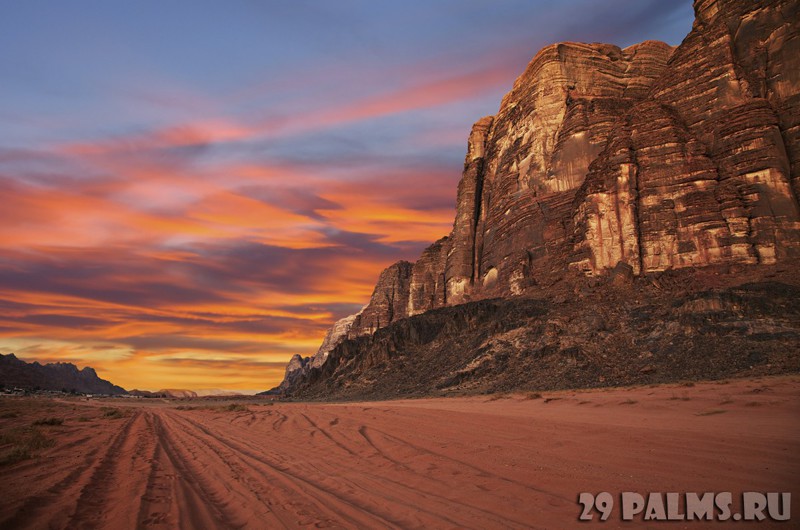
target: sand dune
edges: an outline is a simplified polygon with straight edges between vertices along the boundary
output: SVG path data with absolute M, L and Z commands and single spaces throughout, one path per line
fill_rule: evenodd
M 578 492 L 723 491 L 791 491 L 796 516 L 800 470 L 800 378 L 795 377 L 645 388 L 450 399 L 338 404 L 267 403 L 253 400 L 246 407 L 176 408 L 177 403 L 113 401 L 113 405 L 76 402 L 1 400 L 4 419 L 0 419 L 1 432 L 10 432 L 46 415 L 65 419 L 63 425 L 40 427 L 56 443 L 33 458 L 4 466 L 0 486 L 0 528 L 272 528 L 291 527 L 374 528 L 568 528 L 578 526 Z M 603 527 L 620 526 L 617 513 Z

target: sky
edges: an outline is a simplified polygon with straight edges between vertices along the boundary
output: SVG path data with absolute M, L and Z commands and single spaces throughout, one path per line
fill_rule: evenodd
M 162 388 L 264 390 L 278 383 L 292 354 L 313 355 L 330 324 L 365 305 L 380 271 L 399 259 L 415 260 L 424 247 L 450 232 L 469 128 L 479 117 L 496 113 L 502 97 L 541 47 L 558 41 L 609 42 L 623 47 L 652 38 L 678 45 L 692 26 L 691 0 L 495 0 L 377 1 L 373 0 L 85 1 L 29 1 L 6 4 L 0 22 L 0 158 L 0 350 L 28 361 L 68 362 L 95 367 L 100 376 L 128 389 Z

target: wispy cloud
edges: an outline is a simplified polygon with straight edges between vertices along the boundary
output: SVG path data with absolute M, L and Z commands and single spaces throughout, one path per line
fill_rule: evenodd
M 83 14 L 66 5 L 42 12 L 22 3 L 5 13 L 0 23 L 0 50 L 0 67 L 8 79 L 0 88 L 0 186 L 4 191 L 0 225 L 0 350 L 43 361 L 65 360 L 95 366 L 103 375 L 126 387 L 267 388 L 277 382 L 291 353 L 312 354 L 331 323 L 366 303 L 380 269 L 399 259 L 414 259 L 424 246 L 450 231 L 469 124 L 498 108 L 499 100 L 539 47 L 555 39 L 608 40 L 622 45 L 650 36 L 666 38 L 676 28 L 690 29 L 691 2 L 569 0 L 563 4 L 511 1 L 489 6 L 482 2 L 445 2 L 439 5 L 359 2 L 312 10 L 290 3 L 265 9 L 254 4 L 233 10 L 201 2 L 193 7 L 194 29 L 186 29 L 183 9 L 162 5 L 157 18 L 141 9 L 104 5 Z M 172 27 L 181 27 L 181 39 L 175 39 Z

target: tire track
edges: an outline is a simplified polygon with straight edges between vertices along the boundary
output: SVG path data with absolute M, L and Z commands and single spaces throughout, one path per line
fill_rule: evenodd
M 374 428 L 371 429 L 379 433 L 386 439 L 394 441 L 395 443 L 407 446 L 417 451 L 431 455 L 443 460 L 449 461 L 474 471 L 479 477 L 490 478 L 524 488 L 545 496 L 572 504 L 574 499 L 566 497 L 557 493 L 530 485 L 526 483 L 496 474 L 469 463 L 420 446 L 391 434 Z
M 284 505 L 297 504 L 301 498 L 320 516 L 330 524 L 341 527 L 352 528 L 395 528 L 399 526 L 399 521 L 388 519 L 368 506 L 343 497 L 337 492 L 319 483 L 302 476 L 285 467 L 264 458 L 263 454 L 258 453 L 264 450 L 243 447 L 244 440 L 233 442 L 211 431 L 203 425 L 185 417 L 178 418 L 199 434 L 195 439 L 204 441 L 211 450 L 219 446 L 225 447 L 246 467 L 257 476 L 270 475 L 269 484 L 281 486 L 272 493 L 278 498 L 289 499 Z M 299 524 L 295 520 L 291 526 Z
M 43 493 L 29 497 L 15 511 L 13 515 L 0 523 L 0 528 L 13 528 L 32 527 L 36 528 L 59 527 L 58 523 L 49 515 L 54 511 L 49 508 L 54 505 L 66 505 L 77 509 L 82 491 L 81 485 L 86 481 L 83 477 L 90 477 L 95 471 L 97 464 L 109 456 L 112 447 L 117 441 L 125 436 L 133 419 L 132 417 L 126 423 L 118 434 L 114 437 L 106 450 L 101 456 L 97 457 L 98 449 L 94 447 L 86 453 L 82 462 L 68 473 L 65 477 L 48 488 Z M 74 496 L 74 501 L 69 499 Z
M 344 493 L 330 488 L 311 478 L 302 476 L 286 467 L 278 468 L 274 462 L 265 459 L 263 451 L 247 442 L 246 437 L 237 437 L 237 441 L 233 442 L 213 433 L 202 425 L 187 419 L 194 426 L 215 440 L 232 448 L 240 454 L 254 459 L 291 477 L 295 482 L 299 481 L 318 489 L 322 489 L 340 503 L 344 502 L 362 510 L 375 514 L 379 513 L 365 504 L 365 499 L 373 499 L 373 504 L 377 507 L 385 507 L 391 505 L 402 508 L 401 512 L 409 514 L 417 513 L 426 516 L 426 522 L 419 521 L 420 526 L 445 525 L 452 527 L 465 527 L 465 520 L 484 522 L 477 527 L 496 527 L 501 521 L 504 528 L 530 528 L 530 524 L 511 519 L 501 513 L 487 510 L 436 493 L 422 487 L 430 478 L 424 475 L 417 474 L 416 487 L 412 487 L 399 481 L 387 479 L 386 475 L 379 472 L 370 472 L 364 465 L 363 459 L 359 458 L 358 476 L 346 482 L 352 490 L 349 500 Z M 456 505 L 461 513 L 470 517 L 460 521 L 452 519 L 449 515 Z M 329 477 L 335 477 L 339 488 L 346 483 L 344 478 L 336 475 L 337 469 L 332 469 Z M 389 524 L 407 527 L 409 522 L 388 519 Z M 346 462 L 337 461 L 337 465 L 346 468 L 352 466 Z M 409 494 L 412 499 L 417 498 L 418 502 L 405 500 Z M 394 492 L 385 486 L 389 483 L 393 485 Z M 244 449 L 243 445 L 248 445 L 250 450 Z M 431 503 L 435 505 L 435 509 L 430 508 Z M 358 457 L 358 453 L 352 452 L 354 456 Z
M 101 521 L 104 526 L 114 527 L 132 520 L 138 509 L 136 502 L 124 502 L 129 499 L 142 499 L 142 480 L 135 480 L 139 468 L 146 464 L 141 458 L 142 446 L 153 441 L 142 436 L 145 422 L 142 413 L 136 411 L 116 436 L 82 488 L 75 509 L 68 524 L 69 528 L 82 529 L 96 528 Z M 123 493 L 116 486 L 124 481 L 128 482 Z
M 301 413 L 300 414 L 312 427 L 315 431 L 319 432 L 336 446 L 342 450 L 346 452 L 352 456 L 358 456 L 357 453 L 352 450 L 337 440 L 334 439 L 330 433 L 320 427 L 305 414 Z
M 242 526 L 249 521 L 256 521 L 271 528 L 276 526 L 285 527 L 293 526 L 294 519 L 290 519 L 276 504 L 273 492 L 268 488 L 259 488 L 232 457 L 220 448 L 191 433 L 171 415 L 162 419 L 169 436 L 174 438 L 173 445 L 180 447 L 191 455 L 191 460 L 182 458 L 199 484 L 213 500 L 221 505 L 236 505 L 244 508 L 245 513 L 237 514 Z
M 226 507 L 201 487 L 201 479 L 181 457 L 180 452 L 169 438 L 168 429 L 162 421 L 159 412 L 155 412 L 148 418 L 156 441 L 151 470 L 147 482 L 145 499 L 140 508 L 137 519 L 139 528 L 235 528 L 239 526 L 233 522 L 234 517 L 226 512 Z

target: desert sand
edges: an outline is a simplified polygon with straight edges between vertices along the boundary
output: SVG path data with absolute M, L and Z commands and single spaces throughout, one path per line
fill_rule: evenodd
M 0 466 L 0 528 L 278 528 L 312 527 L 351 528 L 568 528 L 588 526 L 578 522 L 580 492 L 672 492 L 769 491 L 792 492 L 792 520 L 799 519 L 800 435 L 800 375 L 771 378 L 650 387 L 365 403 L 270 403 L 263 400 L 206 406 L 204 401 L 128 400 L 93 401 L 5 398 L 0 401 L 0 449 L 8 449 L 15 435 L 33 428 L 53 444 L 33 450 L 30 458 Z M 725 524 L 697 522 L 650 523 L 649 527 L 700 528 Z M 737 527 L 786 528 L 797 523 L 729 523 Z M 607 521 L 587 524 L 607 528 L 622 527 L 618 511 Z M 63 419 L 62 425 L 30 425 L 48 418 Z

